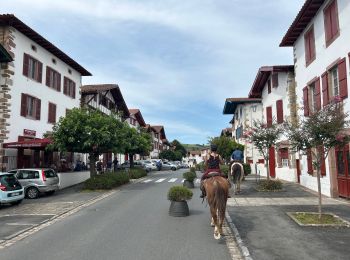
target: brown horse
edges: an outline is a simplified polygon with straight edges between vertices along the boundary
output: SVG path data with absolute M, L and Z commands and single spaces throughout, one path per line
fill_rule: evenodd
M 239 162 L 234 162 L 231 164 L 230 171 L 230 175 L 234 184 L 234 191 L 236 195 L 241 192 L 240 185 L 243 180 L 244 176 L 244 169 L 243 165 Z
M 229 188 L 229 184 L 227 180 L 223 177 L 219 176 L 215 176 L 204 180 L 203 184 L 205 188 L 207 196 L 207 200 L 209 205 L 212 218 L 212 226 L 215 226 L 214 233 L 214 238 L 219 240 L 222 234 L 223 234 L 222 227 L 225 216 L 226 207 L 228 195 Z

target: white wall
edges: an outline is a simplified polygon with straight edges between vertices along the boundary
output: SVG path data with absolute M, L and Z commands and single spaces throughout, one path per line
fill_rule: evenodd
M 349 38 L 350 40 L 350 2 L 347 0 L 337 0 L 340 34 L 337 39 L 326 48 L 323 10 L 328 1 L 321 7 L 317 14 L 295 43 L 294 47 L 295 71 L 296 77 L 298 103 L 302 103 L 303 94 L 302 90 L 307 84 L 309 82 L 316 77 L 320 77 L 328 69 L 326 68 L 338 59 L 346 57 L 348 90 L 350 95 L 349 87 L 350 83 L 349 71 L 350 71 L 348 55 L 350 51 Z M 304 40 L 304 33 L 309 29 L 312 23 L 314 27 L 315 41 L 316 59 L 306 68 Z M 300 180 L 300 184 L 315 191 L 317 190 L 317 178 L 309 175 L 307 172 L 307 165 L 306 156 L 302 156 L 302 167 Z M 326 166 L 326 176 L 321 179 L 322 187 L 322 193 L 329 196 L 330 194 L 330 181 L 329 176 L 330 174 L 327 159 Z M 345 111 L 350 111 L 350 103 L 347 98 L 345 101 Z M 303 117 L 302 110 L 299 115 Z M 322 79 L 321 81 L 321 90 L 322 88 Z

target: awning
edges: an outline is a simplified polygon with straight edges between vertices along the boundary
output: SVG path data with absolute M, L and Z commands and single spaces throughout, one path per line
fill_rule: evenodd
M 3 144 L 3 148 L 41 148 L 45 147 L 49 144 L 52 143 L 52 140 L 48 138 L 45 138 L 41 139 L 35 139 L 22 141 L 5 143 Z

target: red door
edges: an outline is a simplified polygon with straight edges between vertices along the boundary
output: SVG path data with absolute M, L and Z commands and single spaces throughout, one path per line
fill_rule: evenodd
M 335 152 L 336 154 L 336 164 L 338 187 L 339 196 L 343 197 L 350 198 L 350 168 L 349 170 L 350 164 L 350 158 L 349 147 L 348 145 L 341 149 L 337 148 Z
M 275 166 L 276 168 L 275 161 L 275 148 L 273 147 L 272 146 L 269 150 L 269 171 L 270 177 L 275 178 Z

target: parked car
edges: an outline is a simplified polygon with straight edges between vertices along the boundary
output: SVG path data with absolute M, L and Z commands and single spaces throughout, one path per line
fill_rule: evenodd
M 162 169 L 165 170 L 172 170 L 174 171 L 178 169 L 177 167 L 178 166 L 171 162 L 163 162 L 162 165 Z
M 30 168 L 26 169 L 18 169 L 9 171 L 9 173 L 14 173 L 21 184 L 24 188 L 24 193 L 27 198 L 32 199 L 38 198 L 41 193 L 43 193 L 50 195 L 54 193 L 55 191 L 59 189 L 59 178 L 54 170 L 49 168 Z
M 149 160 L 143 160 L 142 162 L 145 168 L 152 170 L 157 170 L 157 168 L 156 163 Z
M 0 205 L 3 204 L 9 203 L 13 205 L 17 205 L 21 203 L 24 198 L 24 189 L 13 173 L 10 173 L 0 172 Z

